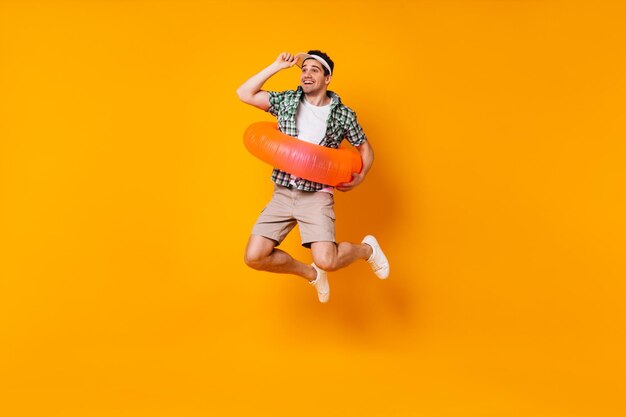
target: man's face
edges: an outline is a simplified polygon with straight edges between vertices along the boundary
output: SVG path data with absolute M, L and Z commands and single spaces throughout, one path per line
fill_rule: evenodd
M 305 93 L 314 93 L 321 90 L 324 90 L 329 83 L 331 76 L 324 76 L 324 69 L 321 63 L 314 59 L 310 58 L 305 60 L 302 66 L 301 79 L 301 84 L 302 88 Z

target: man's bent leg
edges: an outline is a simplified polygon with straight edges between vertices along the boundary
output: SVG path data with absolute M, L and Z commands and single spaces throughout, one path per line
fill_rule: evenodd
M 326 271 L 333 271 L 347 266 L 359 259 L 367 260 L 372 255 L 372 247 L 366 244 L 354 244 L 347 242 L 340 242 L 336 244 L 333 242 L 312 242 L 311 247 L 312 255 L 315 263 L 318 267 Z
M 254 269 L 276 273 L 282 273 L 298 275 L 310 281 L 315 280 L 317 276 L 317 271 L 311 266 L 296 260 L 282 250 L 275 248 L 276 243 L 275 241 L 260 235 L 250 235 L 244 258 L 245 264 Z

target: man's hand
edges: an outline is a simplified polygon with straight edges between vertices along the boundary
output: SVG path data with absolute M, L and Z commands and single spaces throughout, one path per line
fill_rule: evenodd
M 351 190 L 357 186 L 363 181 L 365 177 L 365 173 L 361 172 L 362 173 L 353 173 L 352 175 L 352 179 L 350 182 L 342 183 L 336 185 L 336 188 L 340 191 L 346 192 Z
M 372 165 L 374 159 L 374 155 L 373 150 L 371 146 L 367 140 L 359 146 L 357 148 L 361 157 L 362 163 L 362 167 L 361 172 L 352 174 L 352 178 L 350 182 L 342 183 L 339 184 L 335 187 L 340 191 L 349 191 L 359 185 L 364 180 Z
M 292 67 L 293 66 L 297 63 L 296 57 L 290 53 L 284 52 L 279 55 L 274 63 L 277 69 L 280 70 Z

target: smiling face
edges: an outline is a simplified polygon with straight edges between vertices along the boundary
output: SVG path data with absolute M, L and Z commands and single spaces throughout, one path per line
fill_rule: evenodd
M 304 93 L 308 94 L 326 90 L 326 88 L 330 81 L 331 77 L 330 75 L 324 75 L 324 69 L 321 63 L 314 59 L 310 58 L 303 62 L 302 66 L 301 79 L 300 79 L 302 88 Z

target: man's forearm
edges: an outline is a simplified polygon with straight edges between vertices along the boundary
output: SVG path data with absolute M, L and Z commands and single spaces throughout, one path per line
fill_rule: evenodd
M 358 148 L 362 161 L 362 166 L 361 173 L 364 177 L 367 174 L 371 167 L 373 163 L 374 159 L 374 154 L 373 149 L 370 144 L 366 141 L 360 146 Z
M 272 76 L 282 69 L 274 62 L 264 69 L 250 78 L 240 86 L 237 90 L 237 94 L 240 99 L 245 102 L 251 101 L 255 94 L 261 91 L 262 87 L 267 80 Z

